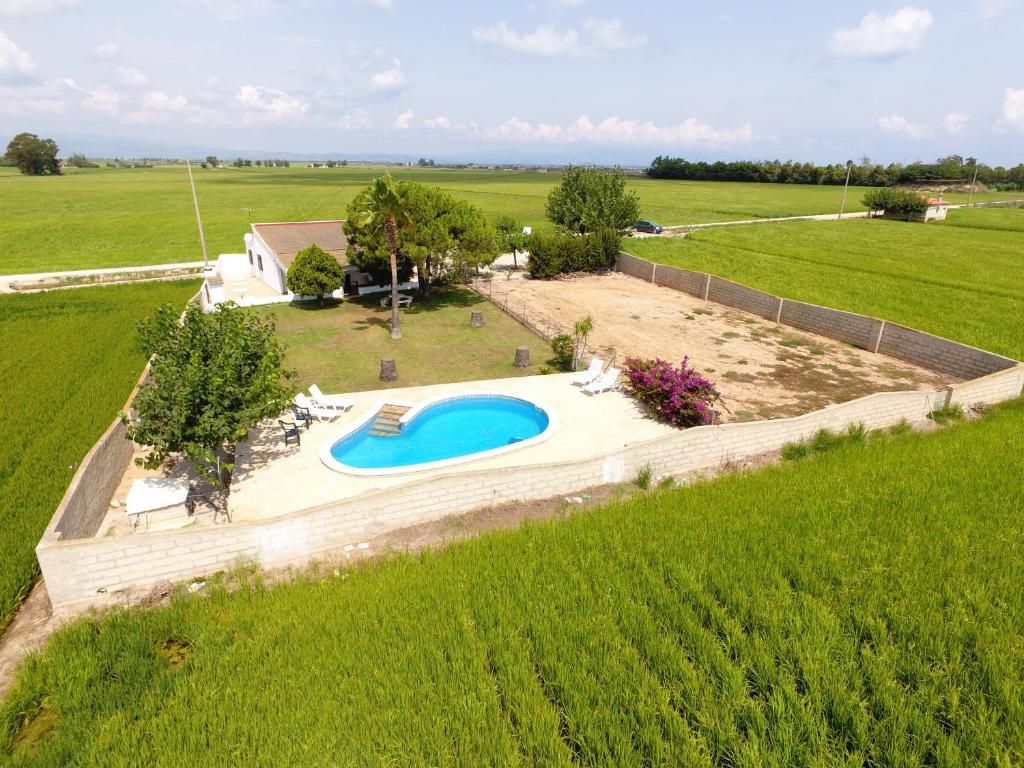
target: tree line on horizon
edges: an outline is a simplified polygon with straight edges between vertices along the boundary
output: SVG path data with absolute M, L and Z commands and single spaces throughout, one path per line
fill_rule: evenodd
M 822 166 L 807 162 L 771 160 L 755 161 L 688 161 L 680 157 L 657 156 L 645 171 L 650 178 L 707 181 L 727 181 L 829 185 L 843 185 L 846 179 L 847 164 L 830 164 Z M 979 162 L 974 158 L 951 155 L 929 163 L 917 162 L 908 164 L 892 163 L 885 165 L 873 163 L 866 156 L 858 163 L 850 163 L 850 184 L 860 186 L 891 186 L 932 182 L 944 182 L 971 183 L 977 168 L 977 182 L 996 189 L 1024 189 L 1024 162 L 1008 169 L 1002 166 L 993 167 Z

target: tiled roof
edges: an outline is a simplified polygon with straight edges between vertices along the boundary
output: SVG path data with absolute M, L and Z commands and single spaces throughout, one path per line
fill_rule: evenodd
M 347 243 L 340 220 L 325 221 L 270 223 L 253 224 L 252 228 L 267 244 L 285 269 L 289 267 L 298 252 L 314 244 L 336 257 L 341 264 L 347 264 L 345 256 Z

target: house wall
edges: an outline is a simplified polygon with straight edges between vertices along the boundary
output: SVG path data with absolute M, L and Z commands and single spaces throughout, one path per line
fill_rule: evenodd
M 282 294 L 287 293 L 286 283 L 282 273 L 286 272 L 279 263 L 273 251 L 256 231 L 247 234 L 245 239 L 247 250 L 251 250 L 253 255 L 252 273 L 274 290 Z

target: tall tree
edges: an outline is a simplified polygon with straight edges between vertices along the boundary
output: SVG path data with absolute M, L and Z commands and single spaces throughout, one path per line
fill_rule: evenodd
M 391 338 L 401 339 L 398 298 L 398 228 L 407 228 L 413 225 L 406 202 L 390 174 L 385 175 L 374 179 L 369 186 L 358 195 L 354 203 L 354 214 L 348 221 L 357 229 L 369 231 L 382 227 L 390 259 L 391 275 Z
M 60 175 L 61 171 L 59 163 L 57 159 L 58 147 L 53 139 L 43 139 L 32 133 L 24 132 L 17 135 L 9 142 L 5 155 L 16 164 L 22 174 L 29 175 Z
M 568 231 L 581 234 L 611 228 L 622 234 L 628 231 L 639 217 L 639 199 L 636 193 L 625 189 L 625 177 L 620 169 L 606 170 L 594 168 L 569 166 L 563 173 L 560 184 L 553 189 L 549 195 L 546 208 L 548 218 Z
M 288 381 L 295 375 L 283 367 L 283 351 L 276 338 L 273 322 L 249 310 L 227 302 L 206 315 L 198 304 L 191 304 L 182 316 L 171 305 L 160 306 L 154 316 L 138 325 L 144 349 L 150 357 L 150 381 L 142 386 L 133 403 L 137 418 L 122 413 L 122 419 L 128 426 L 126 437 L 140 445 L 150 446 L 148 454 L 139 462 L 148 468 L 156 468 L 172 453 L 182 453 L 200 472 L 218 484 L 223 481 L 221 456 L 232 453 L 234 444 L 247 438 L 248 431 L 263 419 L 279 415 L 288 404 L 295 391 Z

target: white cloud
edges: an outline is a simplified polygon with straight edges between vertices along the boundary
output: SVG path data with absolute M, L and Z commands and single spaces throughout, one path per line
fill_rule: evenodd
M 969 114 L 961 112 L 952 112 L 945 115 L 943 119 L 943 127 L 947 134 L 954 135 L 959 135 L 963 134 L 970 118 Z
M 22 18 L 71 8 L 78 5 L 78 0 L 0 0 L 0 17 Z
M 892 114 L 886 116 L 880 117 L 877 122 L 879 128 L 886 133 L 902 135 L 912 139 L 921 139 L 931 135 L 931 130 L 926 124 L 913 122 L 909 121 L 906 117 L 900 115 Z
M 37 67 L 32 58 L 2 31 L 0 31 L 0 83 L 15 84 L 27 83 L 35 80 Z
M 592 47 L 596 50 L 610 51 L 634 48 L 643 46 L 647 40 L 646 35 L 640 33 L 634 34 L 629 34 L 624 31 L 622 23 L 619 19 L 612 19 L 602 20 L 594 18 L 589 18 L 583 21 L 582 28 L 589 36 Z
M 446 130 L 452 127 L 451 121 L 445 116 L 438 116 L 433 118 L 429 118 L 424 121 L 424 124 L 427 128 L 434 129 Z
M 366 109 L 359 108 L 345 113 L 334 122 L 334 126 L 343 130 L 371 130 L 374 126 L 373 120 L 369 113 Z
M 99 44 L 95 47 L 94 52 L 95 57 L 99 59 L 111 59 L 119 56 L 120 50 L 117 43 L 108 41 Z
M 1007 88 L 1005 92 L 1000 119 L 997 127 L 1013 130 L 1024 133 L 1024 89 Z
M 475 29 L 472 34 L 476 41 L 497 46 L 521 53 L 551 57 L 571 56 L 578 57 L 598 54 L 606 52 L 639 47 L 646 43 L 646 35 L 626 33 L 620 20 L 588 18 L 582 23 L 581 31 L 571 28 L 560 30 L 551 24 L 541 25 L 531 32 L 521 33 L 511 28 L 504 20 L 494 26 Z
M 692 118 L 676 125 L 659 126 L 649 121 L 645 122 L 613 116 L 595 124 L 585 115 L 581 115 L 576 121 L 568 125 L 540 123 L 532 124 L 513 116 L 495 129 L 486 133 L 488 138 L 513 141 L 566 143 L 587 142 L 597 144 L 623 144 L 647 146 L 656 145 L 720 146 L 749 144 L 756 138 L 750 125 L 746 124 L 734 129 L 718 129 Z
M 215 19 L 223 21 L 231 21 L 253 16 L 262 16 L 272 14 L 278 7 L 276 0 L 179 0 L 180 4 L 205 14 Z
M 370 86 L 372 90 L 380 92 L 393 91 L 401 90 L 405 83 L 405 78 L 401 66 L 400 60 L 395 59 L 392 66 L 385 70 L 379 71 L 371 75 L 370 80 Z
M 354 1 L 360 4 L 371 5 L 383 10 L 390 10 L 393 8 L 393 4 L 392 0 L 356 0 Z
M 37 99 L 24 101 L 24 105 L 29 111 L 50 114 L 63 114 L 66 109 L 66 102 L 61 99 Z
M 100 86 L 92 90 L 83 90 L 86 96 L 83 102 L 83 106 L 86 110 L 109 114 L 114 114 L 119 110 L 122 99 L 120 95 L 110 88 L 106 86 Z
M 264 120 L 273 121 L 285 120 L 303 115 L 309 111 L 309 104 L 301 99 L 279 90 L 249 85 L 243 85 L 237 92 L 235 96 L 236 100 L 250 109 L 248 117 L 250 121 L 260 118 Z
M 184 110 L 188 107 L 188 99 L 183 96 L 171 96 L 162 90 L 158 90 L 147 93 L 143 98 L 143 105 L 146 109 L 159 112 L 180 112 Z
M 412 122 L 415 115 L 414 111 L 412 109 L 408 109 L 400 114 L 395 120 L 393 124 L 393 127 L 400 130 L 406 130 L 412 127 Z
M 129 67 L 122 67 L 118 66 L 115 71 L 119 84 L 126 87 L 133 88 L 143 87 L 149 83 L 149 77 L 137 69 Z
M 882 16 L 875 12 L 868 13 L 856 27 L 839 29 L 833 32 L 829 44 L 832 53 L 839 56 L 854 58 L 889 58 L 918 50 L 926 33 L 935 20 L 928 10 L 911 6 L 906 6 L 887 16 Z
M 1020 5 L 1016 0 L 977 0 L 977 11 L 980 18 L 986 21 L 991 21 L 1000 18 Z

